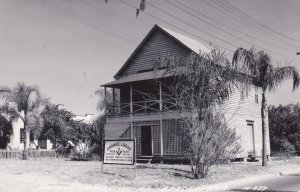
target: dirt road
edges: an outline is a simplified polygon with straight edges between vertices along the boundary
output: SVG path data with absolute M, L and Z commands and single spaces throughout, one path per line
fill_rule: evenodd
M 88 192 L 111 192 L 122 191 L 126 192 L 133 191 L 125 188 L 119 189 L 113 186 L 110 187 L 98 185 L 90 185 L 77 182 L 64 181 L 60 181 L 58 178 L 54 178 L 50 176 L 44 175 L 23 173 L 17 174 L 4 174 L 0 173 L 0 192 L 22 192 L 26 191 L 35 192 Z

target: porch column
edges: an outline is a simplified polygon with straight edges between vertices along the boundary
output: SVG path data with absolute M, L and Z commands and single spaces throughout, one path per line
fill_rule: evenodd
M 163 109 L 162 102 L 162 89 L 161 82 L 159 82 L 159 93 L 160 101 L 159 99 L 160 114 L 160 143 L 161 143 L 160 147 L 161 155 L 161 159 L 163 156 L 163 134 L 162 119 L 162 114 L 161 114 Z M 161 161 L 162 163 L 162 158 Z
M 130 120 L 131 134 L 131 139 L 133 139 L 133 96 L 132 92 L 133 92 L 132 88 L 132 84 L 130 82 Z
M 115 106 L 115 89 L 114 87 L 112 91 L 114 92 L 112 92 L 113 102 L 113 106 Z
M 113 114 L 116 115 L 117 113 L 116 107 L 115 104 L 115 88 L 112 88 L 112 92 L 113 104 L 112 103 L 113 107 L 112 105 L 113 110 Z
M 108 88 L 104 87 L 104 109 L 105 121 L 106 123 L 107 109 L 107 97 L 106 93 L 107 89 Z

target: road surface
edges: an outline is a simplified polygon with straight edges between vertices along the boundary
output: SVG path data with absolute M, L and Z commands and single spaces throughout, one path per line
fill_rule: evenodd
M 243 183 L 242 185 L 238 184 L 235 186 L 230 187 L 230 189 L 226 189 L 225 191 L 247 191 L 251 192 L 255 191 L 274 192 L 300 192 L 300 172 L 296 172 L 298 173 L 286 174 L 280 174 L 264 179 L 259 180 L 261 181 L 254 181 L 247 183 Z

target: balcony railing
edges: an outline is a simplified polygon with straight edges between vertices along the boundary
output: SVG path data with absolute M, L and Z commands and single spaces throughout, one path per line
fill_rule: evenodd
M 160 110 L 160 104 L 159 100 L 148 100 L 146 101 L 132 102 L 132 113 L 135 114 L 144 113 L 148 113 L 159 112 Z M 107 108 L 107 115 L 111 116 L 122 115 L 126 115 L 130 114 L 130 103 L 122 103 L 118 105 L 108 105 Z M 177 108 L 175 102 L 171 100 L 163 100 L 162 103 L 162 111 L 165 111 L 174 110 Z

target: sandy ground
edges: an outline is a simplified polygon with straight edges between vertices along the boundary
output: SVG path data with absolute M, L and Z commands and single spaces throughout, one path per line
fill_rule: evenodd
M 256 163 L 234 163 L 217 167 L 212 167 L 211 171 L 207 178 L 198 180 L 191 179 L 189 173 L 189 166 L 183 165 L 139 164 L 134 166 L 104 165 L 104 174 L 101 173 L 101 162 L 94 161 L 88 162 L 69 161 L 62 159 L 34 159 L 26 161 L 18 160 L 12 160 L 0 159 L 0 192 L 15 191 L 44 191 L 48 192 L 73 191 L 99 192 L 104 191 L 169 191 L 181 191 L 197 189 L 202 186 L 254 176 L 276 173 L 283 171 L 299 169 L 300 165 L 300 157 L 289 161 L 274 161 L 270 162 L 268 167 L 261 167 L 260 162 Z

